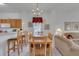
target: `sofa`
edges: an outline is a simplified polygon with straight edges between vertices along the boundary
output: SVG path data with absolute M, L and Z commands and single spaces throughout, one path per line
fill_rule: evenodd
M 61 54 L 61 55 L 66 56 L 79 56 L 79 33 L 69 32 L 64 32 L 66 33 L 62 33 L 62 35 L 56 34 L 55 36 L 54 34 L 55 46 Z M 75 37 L 72 39 L 67 39 L 66 36 L 67 35 L 70 34 Z

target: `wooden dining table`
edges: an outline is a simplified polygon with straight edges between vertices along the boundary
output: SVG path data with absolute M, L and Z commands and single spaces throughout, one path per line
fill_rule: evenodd
M 30 38 L 29 41 L 29 54 L 32 56 L 47 56 L 45 55 L 50 56 L 52 55 L 52 40 L 47 37 L 49 36 L 32 36 L 31 40 Z

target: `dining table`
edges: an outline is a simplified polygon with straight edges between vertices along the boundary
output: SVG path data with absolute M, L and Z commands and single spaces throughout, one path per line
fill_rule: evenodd
M 43 35 L 41 36 L 32 36 L 31 40 L 30 38 L 29 41 L 29 54 L 32 56 L 38 56 L 36 55 L 41 56 L 39 55 L 44 56 L 51 56 L 52 54 L 52 40 L 48 38 L 48 36 Z

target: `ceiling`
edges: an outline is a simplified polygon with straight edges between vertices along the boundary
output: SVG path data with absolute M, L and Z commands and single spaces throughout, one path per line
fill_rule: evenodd
M 41 9 L 43 9 L 45 13 L 52 12 L 52 11 L 65 12 L 70 11 L 79 10 L 79 4 L 77 3 L 38 3 L 38 7 Z M 36 4 L 34 3 L 5 3 L 5 5 L 0 5 L 0 12 L 27 12 L 31 13 L 33 8 L 37 7 L 36 6 Z

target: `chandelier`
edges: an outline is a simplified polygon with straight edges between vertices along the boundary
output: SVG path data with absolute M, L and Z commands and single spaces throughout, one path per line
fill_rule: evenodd
M 38 4 L 37 2 L 35 6 L 37 7 L 35 8 L 33 8 L 32 11 L 33 15 L 37 17 L 38 17 L 39 15 L 40 17 L 43 12 L 43 10 L 38 8 Z

